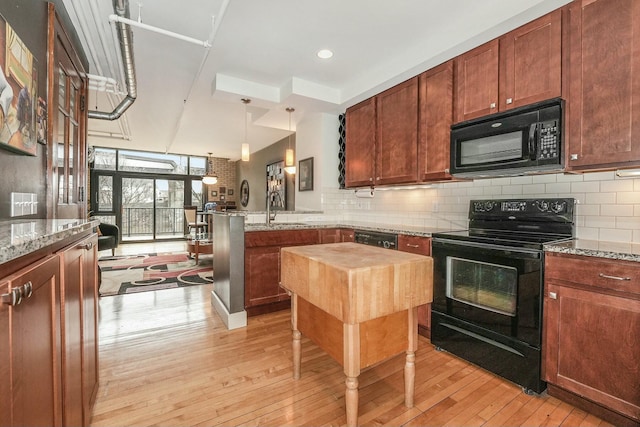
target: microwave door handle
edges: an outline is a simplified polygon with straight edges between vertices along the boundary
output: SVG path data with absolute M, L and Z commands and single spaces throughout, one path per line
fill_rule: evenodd
M 535 142 L 537 138 L 537 124 L 534 124 L 530 125 L 528 142 L 529 148 L 529 156 L 531 160 L 536 160 L 537 156 L 537 153 L 535 152 L 536 146 Z

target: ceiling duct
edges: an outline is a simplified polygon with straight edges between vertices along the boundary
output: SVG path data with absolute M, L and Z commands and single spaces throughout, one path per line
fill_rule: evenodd
M 135 67 L 133 55 L 132 32 L 129 25 L 121 22 L 115 22 L 116 29 L 119 42 L 127 89 L 127 95 L 115 108 L 112 112 L 93 111 L 89 111 L 88 117 L 93 119 L 110 120 L 114 120 L 119 119 L 124 112 L 132 105 L 137 96 L 137 91 L 135 73 Z M 113 0 L 114 11 L 119 17 L 129 18 L 129 4 L 128 0 Z

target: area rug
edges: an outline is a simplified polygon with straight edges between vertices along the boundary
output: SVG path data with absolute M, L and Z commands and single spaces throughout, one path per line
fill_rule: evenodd
M 101 272 L 101 283 L 99 289 L 100 296 L 109 296 L 167 289 L 213 283 L 212 257 L 199 257 L 199 264 L 186 253 L 154 253 L 134 255 L 101 257 L 98 262 Z

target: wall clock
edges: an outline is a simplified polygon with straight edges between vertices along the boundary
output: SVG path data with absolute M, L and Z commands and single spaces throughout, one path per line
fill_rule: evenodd
M 248 205 L 249 197 L 249 184 L 247 180 L 243 180 L 240 187 L 240 201 L 242 206 L 245 207 Z

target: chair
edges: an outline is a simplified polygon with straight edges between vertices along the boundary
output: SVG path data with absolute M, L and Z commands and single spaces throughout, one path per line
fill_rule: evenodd
M 119 234 L 119 227 L 115 225 L 107 223 L 100 223 L 98 226 L 99 231 L 98 244 L 98 251 L 106 250 L 111 249 L 113 257 L 115 254 L 115 248 L 117 248 L 119 244 L 120 239 Z
M 195 229 L 197 237 L 201 232 L 207 231 L 207 222 L 203 221 L 199 221 L 197 218 L 197 207 L 193 206 L 189 207 L 185 206 L 184 211 L 185 218 L 187 222 L 189 232 L 190 234 L 194 227 Z

